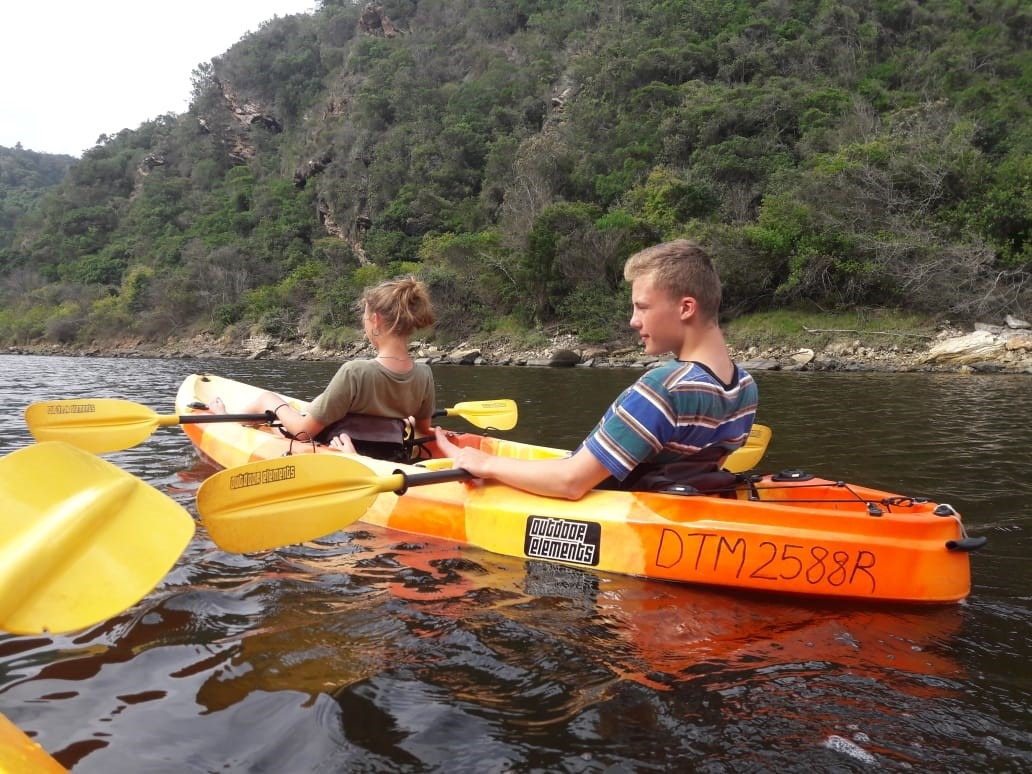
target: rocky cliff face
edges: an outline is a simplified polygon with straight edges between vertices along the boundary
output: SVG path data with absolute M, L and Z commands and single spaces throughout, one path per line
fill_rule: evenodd
M 363 8 L 359 24 L 359 30 L 362 34 L 389 38 L 397 36 L 399 32 L 386 14 L 382 5 L 370 3 Z

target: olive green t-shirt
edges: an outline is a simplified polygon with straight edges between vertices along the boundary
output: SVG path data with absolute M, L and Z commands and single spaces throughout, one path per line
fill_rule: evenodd
M 415 364 L 412 370 L 403 374 L 396 373 L 374 360 L 357 360 L 343 364 L 323 392 L 310 403 L 309 412 L 314 418 L 327 426 L 350 414 L 362 414 L 402 419 L 412 416 L 417 420 L 430 418 L 435 408 L 435 387 L 431 368 L 425 364 Z

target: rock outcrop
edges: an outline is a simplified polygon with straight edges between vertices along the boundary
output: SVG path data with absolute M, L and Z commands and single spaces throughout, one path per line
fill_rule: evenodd
M 983 364 L 1006 367 L 1012 365 L 1028 367 L 1032 362 L 1032 335 L 1029 323 L 1009 315 L 1004 326 L 977 324 L 974 331 L 964 335 L 948 338 L 933 345 L 920 359 L 921 363 L 956 367 L 969 366 L 976 369 Z
M 382 5 L 370 3 L 363 8 L 359 22 L 359 31 L 364 35 L 383 37 L 395 37 L 400 33 L 386 14 Z

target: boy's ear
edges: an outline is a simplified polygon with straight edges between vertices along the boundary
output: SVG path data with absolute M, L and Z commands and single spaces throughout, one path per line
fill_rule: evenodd
M 680 316 L 682 321 L 686 321 L 696 313 L 698 309 L 698 305 L 696 299 L 690 296 L 685 296 L 680 299 Z

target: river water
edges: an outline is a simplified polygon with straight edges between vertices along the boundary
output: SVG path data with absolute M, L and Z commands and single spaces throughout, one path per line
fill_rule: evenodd
M 260 555 L 236 556 L 217 550 L 201 529 L 159 586 L 131 609 L 87 630 L 58 636 L 0 636 L 0 709 L 73 772 L 135 772 L 864 771 L 1032 771 L 1032 625 L 1032 504 L 1032 381 L 1028 376 L 760 373 L 761 421 L 775 429 L 762 469 L 803 467 L 819 475 L 951 503 L 963 514 L 970 534 L 990 539 L 972 558 L 973 591 L 962 605 L 876 606 L 735 593 L 600 574 L 512 558 L 359 524 L 325 539 Z M 81 396 L 126 398 L 170 414 L 175 390 L 187 374 L 205 370 L 311 399 L 332 375 L 335 364 L 233 360 L 173 360 L 0 356 L 0 455 L 32 443 L 21 414 L 29 402 Z M 575 446 L 615 394 L 639 374 L 633 370 L 489 368 L 435 367 L 439 406 L 503 396 L 518 400 L 521 422 L 507 437 L 561 447 Z M 161 427 L 144 444 L 106 457 L 194 511 L 193 494 L 212 469 L 199 461 L 181 430 Z M 461 418 L 443 424 L 463 430 Z

